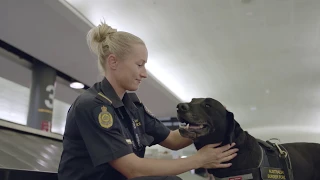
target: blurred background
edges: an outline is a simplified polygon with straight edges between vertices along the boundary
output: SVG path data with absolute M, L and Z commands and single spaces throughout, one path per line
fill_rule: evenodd
M 320 1 L 316 0 L 160 0 L 81 0 L 52 0 L 48 1 L 34 0 L 0 0 L 0 7 L 0 138 L 0 167 L 4 170 L 19 170 L 56 173 L 62 149 L 61 143 L 68 109 L 77 96 L 102 78 L 97 67 L 97 59 L 89 50 L 86 43 L 86 33 L 103 19 L 110 25 L 118 30 L 130 32 L 142 38 L 146 43 L 149 53 L 147 66 L 149 77 L 141 85 L 137 93 L 144 104 L 162 121 L 171 129 L 179 128 L 176 118 L 176 103 L 188 101 L 195 97 L 211 97 L 220 101 L 235 114 L 235 119 L 241 124 L 242 128 L 258 138 L 265 140 L 276 137 L 282 142 L 320 142 Z M 146 157 L 164 159 L 183 158 L 196 153 L 193 145 L 178 151 L 172 151 L 157 145 L 147 148 Z M 203 172 L 198 169 L 179 175 L 184 179 L 189 180 L 203 179 Z

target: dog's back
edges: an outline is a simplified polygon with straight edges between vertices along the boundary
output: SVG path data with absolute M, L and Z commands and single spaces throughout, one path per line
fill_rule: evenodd
M 283 146 L 289 153 L 291 161 L 293 168 L 294 177 L 298 177 L 296 179 L 300 180 L 301 179 L 309 179 L 320 180 L 320 144 L 314 143 L 299 142 L 295 143 L 289 143 L 283 144 Z

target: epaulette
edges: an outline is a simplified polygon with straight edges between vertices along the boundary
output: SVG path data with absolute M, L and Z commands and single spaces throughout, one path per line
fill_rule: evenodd
M 99 92 L 96 96 L 96 98 L 108 104 L 108 105 L 112 105 L 112 101 L 101 92 Z

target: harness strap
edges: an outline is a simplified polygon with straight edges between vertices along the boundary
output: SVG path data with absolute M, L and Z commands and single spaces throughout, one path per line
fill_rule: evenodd
M 284 171 L 286 179 L 287 180 L 294 180 L 292 166 L 290 158 L 288 153 L 286 153 L 286 155 L 288 157 L 281 157 L 280 155 L 280 160 L 281 162 L 284 166 Z M 288 152 L 287 151 L 283 146 L 279 145 L 280 146 L 286 151 L 284 152 Z
M 279 154 L 280 162 L 283 168 L 281 169 L 283 169 L 286 180 L 294 180 L 292 167 L 290 158 L 289 154 L 285 148 L 281 145 L 279 145 L 276 143 L 271 143 L 270 141 L 266 141 L 269 143 L 273 145 L 278 150 Z

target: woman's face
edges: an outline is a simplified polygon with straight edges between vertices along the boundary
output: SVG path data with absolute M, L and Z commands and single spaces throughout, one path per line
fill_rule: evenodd
M 145 67 L 145 63 L 147 62 L 148 57 L 148 53 L 146 47 L 143 45 L 137 44 L 132 46 L 132 50 L 131 54 L 127 55 L 125 59 L 118 62 L 118 64 L 116 74 L 116 79 L 119 84 L 119 86 L 125 90 L 131 91 L 135 91 L 138 89 L 141 82 L 144 78 L 147 78 L 147 72 Z

